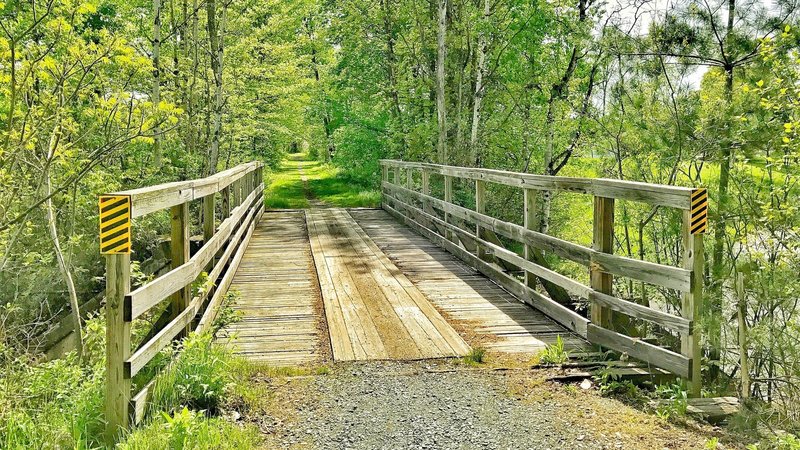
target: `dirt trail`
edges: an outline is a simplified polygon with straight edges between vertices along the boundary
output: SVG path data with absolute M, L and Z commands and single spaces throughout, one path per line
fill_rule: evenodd
M 311 209 L 324 209 L 331 207 L 325 202 L 320 200 L 314 196 L 313 192 L 310 188 L 308 178 L 304 172 L 302 164 L 298 161 L 297 168 L 300 175 L 300 178 L 303 184 L 303 188 L 304 194 L 310 205 Z

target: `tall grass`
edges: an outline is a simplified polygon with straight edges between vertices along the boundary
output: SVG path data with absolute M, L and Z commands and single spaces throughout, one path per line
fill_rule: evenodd
M 26 355 L 14 355 L 10 349 L 0 347 L 0 449 L 99 448 L 103 446 L 105 373 L 104 320 L 100 317 L 88 321 L 86 328 L 86 349 L 83 362 L 78 362 L 73 352 L 64 358 L 40 364 Z M 247 363 L 234 357 L 227 348 L 214 344 L 210 334 L 192 335 L 175 348 L 164 349 L 170 355 L 180 350 L 176 359 L 163 370 L 156 380 L 153 397 L 145 424 L 131 433 L 122 444 L 122 448 L 252 448 L 259 434 L 249 427 L 241 427 L 214 416 L 223 403 L 247 390 L 247 379 L 251 371 Z

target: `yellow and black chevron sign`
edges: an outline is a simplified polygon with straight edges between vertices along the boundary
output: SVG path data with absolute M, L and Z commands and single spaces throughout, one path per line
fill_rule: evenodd
M 694 189 L 691 195 L 691 205 L 690 226 L 690 230 L 693 235 L 704 233 L 708 230 L 708 199 L 707 190 L 704 188 Z
M 102 255 L 121 254 L 127 254 L 131 252 L 131 200 L 129 196 L 123 195 L 105 195 L 99 197 L 100 219 L 100 251 Z

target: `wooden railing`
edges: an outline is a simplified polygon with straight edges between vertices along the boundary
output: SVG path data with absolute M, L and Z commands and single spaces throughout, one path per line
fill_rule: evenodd
M 130 197 L 130 219 L 169 208 L 171 220 L 171 271 L 131 291 L 131 254 L 106 255 L 107 378 L 106 399 L 107 438 L 112 441 L 118 437 L 121 430 L 142 419 L 154 379 L 133 395 L 131 380 L 165 347 L 191 330 L 206 331 L 214 320 L 258 220 L 263 212 L 262 163 L 250 162 L 202 179 L 165 184 L 111 194 Z M 131 322 L 167 299 L 171 299 L 169 321 L 136 349 L 131 349 Z M 194 255 L 190 255 L 190 230 L 189 205 L 192 200 L 202 200 L 203 245 Z M 192 298 L 192 285 L 205 272 L 212 287 L 198 290 L 199 294 Z M 222 201 L 217 205 L 216 196 Z
M 706 209 L 692 208 L 694 198 L 705 197 L 705 190 L 616 180 L 558 177 L 390 160 L 381 160 L 383 208 L 422 234 L 468 263 L 515 295 L 590 342 L 628 355 L 688 379 L 690 396 L 699 396 L 701 387 L 699 333 L 694 325 L 702 299 L 703 240 L 698 227 L 691 225 Z M 683 267 L 672 267 L 613 254 L 614 206 L 616 198 L 683 210 L 682 244 Z M 593 245 L 589 248 L 536 231 L 536 191 L 564 191 L 594 196 Z M 680 316 L 614 296 L 612 290 L 613 275 L 682 292 L 682 302 Z M 522 189 L 524 226 L 502 221 L 486 214 L 486 183 L 495 183 Z M 650 322 L 678 333 L 681 339 L 680 353 L 619 332 L 613 324 L 619 314 Z M 539 255 L 548 252 L 587 267 L 589 271 L 589 287 L 547 268 Z M 588 301 L 591 309 L 588 319 L 534 289 L 537 277 L 545 287 L 550 283 L 572 295 Z M 453 183 L 454 179 L 469 180 L 475 185 L 475 211 L 453 203 Z M 431 175 L 443 176 L 443 200 L 431 195 Z M 502 245 L 497 234 L 524 245 L 524 254 L 520 255 Z M 524 281 L 502 268 L 510 266 L 524 270 Z M 475 229 L 465 227 L 464 221 L 474 223 Z M 419 172 L 419 185 L 414 180 L 414 172 Z M 400 181 L 405 171 L 405 182 Z

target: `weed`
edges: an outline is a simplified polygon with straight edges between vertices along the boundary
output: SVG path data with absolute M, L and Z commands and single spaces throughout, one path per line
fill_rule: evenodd
M 475 347 L 463 358 L 464 362 L 471 365 L 483 364 L 486 353 L 486 350 L 481 347 Z
M 539 361 L 544 364 L 548 364 L 561 365 L 565 363 L 569 360 L 569 353 L 565 350 L 563 341 L 560 335 L 558 335 L 555 343 L 547 346 L 539 355 Z
M 241 297 L 238 291 L 232 290 L 226 293 L 219 311 L 211 327 L 211 334 L 214 335 L 221 329 L 231 324 L 237 323 L 242 320 L 242 312 L 232 308 L 238 302 Z
M 664 401 L 660 402 L 656 412 L 660 417 L 668 419 L 675 416 L 685 416 L 688 408 L 688 399 L 687 392 L 680 383 L 666 385 L 660 385 L 656 388 L 655 395 Z
M 612 367 L 608 366 L 602 369 L 593 377 L 599 388 L 601 395 L 623 395 L 633 399 L 638 398 L 642 396 L 638 386 L 627 380 L 622 380 L 619 374 Z

